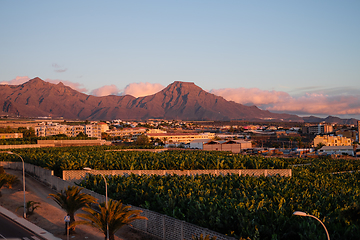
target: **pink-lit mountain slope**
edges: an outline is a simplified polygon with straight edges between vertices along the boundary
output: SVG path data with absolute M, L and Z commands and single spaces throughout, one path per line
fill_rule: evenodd
M 158 93 L 144 97 L 135 98 L 129 95 L 121 96 L 109 95 L 111 96 L 97 97 L 84 94 L 62 84 L 52 84 L 44 81 L 39 78 L 35 78 L 21 85 L 0 85 L 0 97 L 1 115 L 29 117 L 42 117 L 46 116 L 59 117 L 66 119 L 97 120 L 102 120 L 121 119 L 125 120 L 132 119 L 136 120 L 157 118 L 166 119 L 197 120 L 253 120 L 268 119 L 284 121 L 303 121 L 299 116 L 287 114 L 277 114 L 262 110 L 254 106 L 247 106 L 230 101 L 205 91 L 193 83 L 176 81 Z

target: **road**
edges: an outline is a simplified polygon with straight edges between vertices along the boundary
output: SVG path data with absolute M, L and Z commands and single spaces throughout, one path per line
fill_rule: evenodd
M 0 215 L 0 239 L 7 239 L 12 240 L 16 239 L 29 240 L 43 240 L 45 239 L 41 237 L 36 235 L 32 232 L 23 227 L 10 219 L 1 214 Z

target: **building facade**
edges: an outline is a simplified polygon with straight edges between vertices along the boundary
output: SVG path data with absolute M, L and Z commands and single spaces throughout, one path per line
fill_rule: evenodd
M 229 151 L 235 153 L 239 153 L 243 150 L 245 150 L 253 147 L 251 141 L 239 140 L 230 140 L 228 141 L 211 141 L 203 145 L 203 150 L 212 151 Z
M 0 133 L 0 139 L 4 139 L 19 138 L 23 138 L 23 133 Z
M 185 144 L 189 143 L 194 140 L 201 139 L 212 139 L 216 136 L 215 135 L 214 133 L 200 133 L 202 134 L 194 133 L 147 133 L 148 138 L 153 138 L 154 140 L 158 139 L 164 142 L 165 143 L 185 143 Z
M 325 135 L 323 136 L 316 136 L 314 139 L 314 147 L 318 146 L 318 144 L 322 144 L 325 146 L 351 146 L 352 144 L 352 139 L 340 136 L 331 136 Z
M 114 137 L 126 137 L 130 139 L 134 140 L 140 135 L 146 133 L 146 128 L 139 128 L 134 127 L 136 128 L 127 128 L 121 129 L 109 130 L 106 132 L 109 136 Z
M 316 134 L 314 135 L 320 134 L 324 134 L 328 133 L 333 132 L 333 128 L 332 125 L 322 124 L 317 124 L 319 125 L 314 125 L 306 126 L 302 128 L 302 132 L 305 134 Z
M 64 134 L 69 137 L 75 137 L 79 135 L 81 133 L 85 134 L 89 137 L 91 137 L 100 139 L 101 137 L 101 128 L 102 127 L 97 124 L 77 125 L 62 125 L 58 123 L 42 123 L 40 124 L 33 129 L 35 129 L 35 133 L 37 137 L 43 137 Z

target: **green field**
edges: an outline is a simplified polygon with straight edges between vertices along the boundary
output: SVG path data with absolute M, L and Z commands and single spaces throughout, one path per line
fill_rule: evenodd
M 308 217 L 292 216 L 293 211 L 304 211 L 321 219 L 326 225 L 332 239 L 359 239 L 360 233 L 359 207 L 360 197 L 360 172 L 335 174 L 331 173 L 345 171 L 360 170 L 360 162 L 356 160 L 306 159 L 267 158 L 256 156 L 235 155 L 228 153 L 193 151 L 172 151 L 160 153 L 140 152 L 115 152 L 107 147 L 80 147 L 76 148 L 56 148 L 16 150 L 26 161 L 55 171 L 59 176 L 63 170 L 73 170 L 88 167 L 96 169 L 233 169 L 290 168 L 292 164 L 311 163 L 311 165 L 293 167 L 292 177 L 255 177 L 231 175 L 223 176 L 200 175 L 195 177 L 183 176 L 160 176 L 132 175 L 128 177 L 115 176 L 107 178 L 109 185 L 109 196 L 127 203 L 149 209 L 226 234 L 239 238 L 279 240 L 288 239 L 326 239 L 325 231 L 318 221 Z M 105 186 L 101 176 L 88 175 L 81 185 L 105 195 Z M 2 161 L 19 161 L 15 155 L 0 154 Z

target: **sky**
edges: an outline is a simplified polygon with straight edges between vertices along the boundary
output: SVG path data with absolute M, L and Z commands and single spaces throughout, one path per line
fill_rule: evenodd
M 79 91 L 96 96 L 131 94 L 136 97 L 154 94 L 175 81 L 193 82 L 204 90 L 242 104 L 255 105 L 265 110 L 295 114 L 302 116 L 335 116 L 360 119 L 360 1 L 313 1 L 307 0 L 299 1 L 191 0 L 175 1 L 171 0 L 105 1 L 16 1 L 0 0 L 0 84 L 21 84 L 35 77 L 54 83 L 61 82 Z

